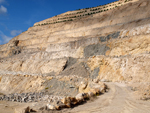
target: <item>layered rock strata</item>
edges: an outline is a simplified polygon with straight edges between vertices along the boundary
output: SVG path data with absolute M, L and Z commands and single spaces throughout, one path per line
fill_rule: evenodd
M 124 5 L 108 11 L 85 16 L 85 17 L 75 19 L 72 21 L 68 21 L 52 24 L 43 24 L 52 19 L 45 20 L 37 23 L 26 31 L 15 37 L 8 43 L 0 46 L 0 93 L 13 95 L 13 93 L 19 93 L 18 95 L 31 92 L 37 94 L 42 91 L 46 95 L 55 95 L 64 97 L 61 101 L 65 107 L 73 103 L 79 103 L 79 100 L 86 95 L 90 95 L 98 93 L 104 93 L 106 89 L 105 85 L 101 82 L 125 82 L 129 84 L 142 99 L 149 99 L 150 97 L 149 93 L 150 79 L 149 63 L 150 59 L 150 17 L 149 10 L 150 2 L 147 0 L 142 0 L 140 1 L 132 2 L 124 4 Z M 59 107 L 50 103 L 46 106 L 50 109 Z M 139 84 L 134 88 L 133 84 Z M 74 97 L 78 94 L 77 98 Z M 3 96 L 2 99 L 6 100 Z

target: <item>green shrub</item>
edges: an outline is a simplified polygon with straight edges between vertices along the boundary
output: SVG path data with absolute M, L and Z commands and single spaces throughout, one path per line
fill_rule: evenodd
M 46 87 L 45 90 L 46 88 L 46 90 L 50 88 Z

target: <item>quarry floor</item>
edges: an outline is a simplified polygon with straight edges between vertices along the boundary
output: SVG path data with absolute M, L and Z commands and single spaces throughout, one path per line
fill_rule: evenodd
M 130 87 L 123 83 L 114 83 L 108 82 L 106 83 L 109 89 L 109 91 L 104 94 L 90 100 L 88 102 L 81 105 L 79 105 L 73 108 L 65 109 L 58 111 L 48 111 L 42 110 L 35 113 L 149 113 L 150 109 L 150 102 L 149 100 L 145 101 L 137 99 L 133 94 L 133 90 Z M 17 103 L 12 102 L 0 101 L 0 113 L 16 113 L 20 112 L 24 108 L 31 105 L 32 106 L 38 107 L 43 103 Z

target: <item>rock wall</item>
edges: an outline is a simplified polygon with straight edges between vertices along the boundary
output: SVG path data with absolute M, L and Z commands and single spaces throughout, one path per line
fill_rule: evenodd
M 150 59 L 149 53 L 145 54 L 131 55 L 129 55 L 121 57 L 113 57 L 97 56 L 93 58 L 89 58 L 87 63 L 91 70 L 94 71 L 96 70 L 94 69 L 99 69 L 99 71 L 97 71 L 98 77 L 100 80 L 116 82 L 124 81 L 133 82 L 142 82 L 149 83 L 150 77 L 149 78 L 150 73 L 148 68 L 150 65 L 149 61 Z
M 136 28 L 115 32 L 107 35 L 94 38 L 81 39 L 81 40 L 66 43 L 56 44 L 50 44 L 48 48 L 44 51 L 45 50 L 42 51 L 32 52 L 28 54 L 25 55 L 25 53 L 18 53 L 22 51 L 23 50 L 18 51 L 20 50 L 13 52 L 14 56 L 9 58 L 1 59 L 0 68 L 0 70 L 4 72 L 4 71 L 9 72 L 25 74 L 37 74 L 35 75 L 42 74 L 53 73 L 57 74 L 61 73 L 64 69 L 64 68 L 67 63 L 67 57 L 72 57 L 78 59 L 83 59 L 83 58 L 87 59 L 90 57 L 102 55 L 107 57 L 114 58 L 124 57 L 129 56 L 141 54 L 148 54 L 150 50 L 149 28 L 149 25 L 145 25 Z
M 1 58 L 14 55 L 14 53 L 19 53 L 15 51 L 20 51 L 21 48 L 21 52 L 32 49 L 31 52 L 35 51 L 40 50 L 38 51 L 45 50 L 51 47 L 51 44 L 64 43 L 92 37 L 103 36 L 107 35 L 110 33 L 128 29 L 131 29 L 138 26 L 145 25 L 149 23 L 149 17 L 150 17 L 148 12 L 142 12 L 144 11 L 148 11 L 149 9 L 149 5 L 150 5 L 148 0 L 144 0 L 144 2 L 142 1 L 135 2 L 126 4 L 122 6 L 116 8 L 105 12 L 98 13 L 88 16 L 77 19 L 73 21 L 59 23 L 47 25 L 35 26 L 31 27 L 26 31 L 22 33 L 14 38 L 7 44 L 0 47 Z
M 149 75 L 150 73 L 148 68 L 150 65 L 149 61 L 150 59 L 150 38 L 149 40 L 150 32 L 150 15 L 148 11 L 150 7 L 150 2 L 147 0 L 143 0 L 141 1 L 135 2 L 116 8 L 116 9 L 81 18 L 77 20 L 66 22 L 48 25 L 36 26 L 31 27 L 26 31 L 19 35 L 15 37 L 8 43 L 0 46 L 0 74 L 13 76 L 18 75 L 43 76 L 69 76 L 78 76 L 85 79 L 92 80 L 98 79 L 102 81 L 107 81 L 120 82 L 124 81 L 129 82 L 150 82 Z M 6 84 L 7 81 L 1 80 L 0 84 Z M 3 76 L 3 79 L 7 79 L 7 76 Z M 69 78 L 70 82 L 74 78 Z M 8 88 L 6 91 L 10 93 Z

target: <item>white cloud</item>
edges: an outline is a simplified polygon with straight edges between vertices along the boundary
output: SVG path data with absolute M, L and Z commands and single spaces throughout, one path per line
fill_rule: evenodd
M 22 33 L 22 30 L 12 30 L 11 33 L 12 36 L 15 36 Z
M 0 0 L 0 4 L 6 1 L 4 0 Z
M 0 32 L 0 44 L 4 44 L 9 42 L 10 39 L 11 41 L 12 37 L 6 36 L 1 30 Z
M 7 8 L 2 5 L 0 7 L 0 14 L 7 13 Z

